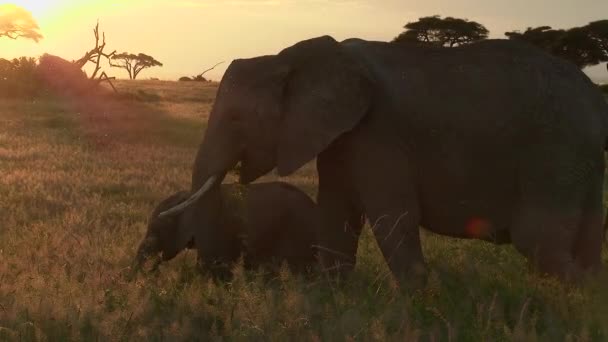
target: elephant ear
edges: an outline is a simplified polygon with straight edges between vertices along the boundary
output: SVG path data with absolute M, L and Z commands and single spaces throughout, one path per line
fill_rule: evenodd
M 371 79 L 366 69 L 357 61 L 337 42 L 333 38 L 325 36 L 301 42 L 281 52 L 278 56 L 282 63 L 289 65 L 291 69 L 284 95 L 284 110 L 278 145 L 277 169 L 281 176 L 289 175 L 322 152 L 340 135 L 353 129 L 369 110 L 372 100 L 372 92 Z

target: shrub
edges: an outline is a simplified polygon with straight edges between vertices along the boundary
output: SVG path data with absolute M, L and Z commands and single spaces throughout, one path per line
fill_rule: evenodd
M 46 88 L 54 93 L 64 95 L 77 95 L 87 93 L 94 87 L 94 83 L 91 82 L 79 66 L 60 57 L 47 54 L 44 54 L 40 59 L 37 69 L 37 75 Z
M 89 80 L 86 74 L 81 70 L 79 66 L 60 57 L 44 54 L 39 60 L 29 57 L 23 57 L 10 60 L 0 58 L 0 97 L 11 98 L 16 98 L 35 97 L 49 92 L 60 95 L 79 95 L 87 93 L 94 89 L 97 84 Z
M 179 81 L 182 82 L 193 82 L 191 81 L 200 82 L 208 82 L 210 81 L 200 75 L 198 75 L 196 76 L 191 78 L 191 77 L 184 76 L 179 78 Z
M 36 95 L 41 90 L 41 83 L 36 74 L 37 63 L 35 58 L 22 57 L 11 60 L 0 59 L 0 97 L 23 97 Z

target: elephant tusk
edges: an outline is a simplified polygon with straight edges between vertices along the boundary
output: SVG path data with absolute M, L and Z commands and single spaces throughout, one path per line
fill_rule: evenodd
M 189 198 L 181 203 L 167 210 L 160 213 L 158 217 L 160 218 L 176 214 L 184 210 L 206 193 L 210 188 L 214 185 L 218 178 L 218 176 L 212 176 L 206 181 L 202 187 Z

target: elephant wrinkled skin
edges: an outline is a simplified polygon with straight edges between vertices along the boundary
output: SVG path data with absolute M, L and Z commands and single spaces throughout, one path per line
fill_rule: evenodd
M 602 239 L 602 192 L 605 143 L 608 131 L 608 108 L 598 89 L 577 67 L 518 41 L 490 40 L 454 49 L 350 39 L 339 43 L 327 35 L 298 43 L 275 55 L 233 61 L 222 79 L 207 130 L 196 157 L 192 178 L 192 192 L 200 188 L 211 176 L 220 175 L 240 161 L 242 165 L 241 182 L 251 182 L 276 167 L 281 175 L 289 175 L 316 156 L 319 176 L 318 203 L 323 221 L 320 242 L 327 252 L 320 255 L 325 268 L 348 272 L 353 266 L 364 216 L 374 225 L 374 234 L 393 274 L 400 278 L 425 271 L 418 226 L 443 235 L 513 244 L 539 271 L 565 279 L 576 279 L 581 273 L 599 268 Z
M 185 191 L 179 192 L 162 201 L 154 210 L 149 220 L 147 232 L 139 247 L 135 261 L 136 268 L 140 270 L 146 260 L 160 255 L 154 266 L 155 269 L 161 261 L 171 260 L 181 251 L 187 248 L 197 249 L 199 260 L 209 264 L 212 272 L 221 277 L 229 276 L 228 267 L 242 255 L 245 267 L 252 268 L 264 265 L 279 265 L 284 260 L 295 272 L 302 272 L 313 266 L 317 261 L 313 248 L 319 223 L 317 207 L 310 197 L 295 187 L 281 182 L 270 182 L 249 185 L 227 184 L 216 186 L 202 199 L 178 214 L 158 217 L 160 213 L 180 203 L 188 198 L 191 194 Z M 213 246 L 213 248 L 202 248 L 202 246 Z

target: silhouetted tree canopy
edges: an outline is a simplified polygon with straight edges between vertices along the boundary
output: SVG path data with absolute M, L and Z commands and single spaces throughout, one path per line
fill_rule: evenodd
M 605 58 L 601 61 L 608 62 L 608 24 L 608 20 L 602 20 L 596 21 L 590 23 L 587 27 L 590 35 L 593 40 L 595 40 L 599 47 L 603 51 Z M 606 65 L 608 70 L 608 63 Z
M 137 54 L 137 55 L 125 52 L 113 55 L 109 62 L 112 67 L 124 68 L 128 72 L 130 79 L 136 79 L 140 72 L 144 69 L 156 66 L 162 66 L 163 64 L 155 59 L 151 56 L 141 53 Z
M 442 18 L 436 14 L 435 16 L 423 17 L 417 21 L 408 23 L 403 27 L 407 30 L 395 38 L 392 42 L 418 42 L 450 47 L 460 46 L 482 40 L 487 38 L 489 32 L 482 24 L 464 19 L 450 17 Z
M 608 56 L 601 48 L 597 41 L 591 37 L 588 27 L 577 27 L 565 31 L 565 32 L 558 44 L 558 55 L 571 61 L 579 67 L 582 68 L 593 65 L 599 64 L 600 62 L 608 60 Z
M 12 39 L 25 38 L 34 40 L 36 42 L 43 38 L 39 31 L 39 27 L 30 12 L 20 7 L 10 4 L 2 4 L 0 7 L 0 38 L 5 37 Z
M 566 30 L 555 30 L 548 26 L 543 26 L 535 28 L 529 28 L 522 32 L 518 31 L 506 32 L 505 34 L 509 39 L 525 41 L 542 49 L 554 55 L 561 57 L 570 61 L 581 68 L 597 64 L 603 61 L 608 61 L 608 50 L 606 47 L 608 40 L 608 35 L 604 36 L 608 21 L 598 21 L 583 27 L 577 27 Z
M 563 30 L 555 30 L 548 26 L 541 26 L 534 28 L 528 27 L 525 32 L 516 31 L 506 32 L 505 34 L 509 39 L 525 41 L 531 44 L 551 52 L 555 45 L 555 44 L 560 38 L 563 33 Z

